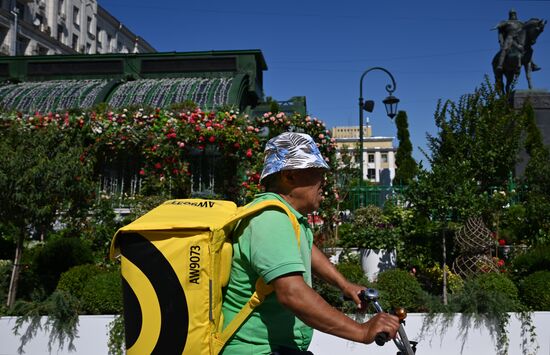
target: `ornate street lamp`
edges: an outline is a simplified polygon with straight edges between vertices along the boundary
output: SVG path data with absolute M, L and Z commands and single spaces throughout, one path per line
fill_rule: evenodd
M 384 68 L 380 67 L 372 67 L 364 72 L 361 76 L 360 80 L 359 109 L 359 128 L 360 158 L 360 172 L 361 174 L 359 184 L 361 197 L 360 202 L 362 207 L 363 201 L 362 184 L 364 177 L 363 150 L 364 150 L 363 143 L 364 136 L 363 131 L 363 111 L 372 112 L 374 108 L 374 101 L 370 100 L 364 101 L 363 96 L 363 80 L 366 74 L 374 70 L 380 70 L 386 73 L 390 78 L 392 82 L 384 87 L 388 93 L 388 97 L 383 100 L 388 117 L 392 119 L 396 116 L 399 99 L 392 95 L 396 88 L 396 84 L 394 78 L 390 72 Z

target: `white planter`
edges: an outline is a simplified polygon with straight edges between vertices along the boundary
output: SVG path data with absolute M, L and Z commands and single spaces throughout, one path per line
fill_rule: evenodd
M 464 324 L 460 314 L 456 314 L 452 322 L 446 328 L 438 321 L 432 323 L 432 329 L 428 331 L 423 330 L 424 314 L 412 313 L 407 316 L 405 329 L 410 340 L 418 340 L 417 355 L 444 355 L 495 354 L 495 348 L 494 337 L 484 324 L 477 324 L 473 322 Z M 75 340 L 76 351 L 70 352 L 66 345 L 59 350 L 57 341 L 52 343 L 52 352 L 48 351 L 49 332 L 42 327 L 27 344 L 24 349 L 26 354 L 37 355 L 108 355 L 108 326 L 115 316 L 79 316 L 78 336 Z M 349 341 L 326 334 L 316 330 L 313 336 L 313 340 L 309 348 L 315 355 L 332 355 L 336 354 L 353 355 L 362 355 L 366 354 L 379 355 L 395 355 L 397 350 L 393 343 L 389 343 L 381 347 L 374 344 L 366 345 Z M 20 344 L 20 336 L 15 336 L 12 329 L 15 324 L 15 317 L 0 317 L 0 354 L 18 355 L 17 349 Z M 550 328 L 550 312 L 533 312 L 533 324 L 536 328 L 536 336 L 535 341 L 539 348 L 537 354 L 550 354 L 550 338 L 547 333 Z M 529 353 L 523 349 L 524 339 L 521 335 L 521 324 L 516 314 L 510 312 L 511 318 L 507 329 L 510 342 L 508 355 L 523 355 Z M 22 332 L 27 328 L 23 327 Z
M 361 259 L 361 265 L 366 277 L 372 282 L 376 281 L 377 277 L 379 273 L 389 269 L 392 269 L 396 267 L 396 249 L 389 250 L 383 249 L 360 249 Z

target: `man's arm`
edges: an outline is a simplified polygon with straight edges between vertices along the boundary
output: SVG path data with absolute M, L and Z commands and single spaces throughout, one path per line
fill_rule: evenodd
M 282 305 L 290 310 L 300 319 L 308 325 L 320 331 L 343 338 L 350 340 L 369 344 L 373 342 L 376 335 L 380 332 L 387 332 L 391 338 L 395 337 L 399 324 L 398 317 L 385 313 L 381 313 L 377 314 L 367 322 L 362 324 L 356 322 L 331 306 L 319 295 L 310 287 L 305 283 L 301 274 L 297 273 L 282 276 L 273 280 L 271 283 L 274 287 L 277 299 Z
M 314 274 L 330 284 L 338 288 L 343 292 L 344 296 L 351 298 L 361 309 L 361 302 L 358 295 L 360 291 L 366 287 L 349 282 L 346 278 L 345 278 L 319 249 L 313 244 L 311 261 L 312 267 L 312 271 Z

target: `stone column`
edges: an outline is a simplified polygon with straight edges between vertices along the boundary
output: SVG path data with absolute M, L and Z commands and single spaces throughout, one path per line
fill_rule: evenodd
M 376 182 L 380 182 L 380 173 L 382 168 L 381 167 L 381 153 L 378 146 L 376 148 L 374 160 L 375 170 L 375 180 Z
M 390 174 L 390 179 L 392 183 L 395 176 L 395 153 L 393 150 L 389 150 L 387 154 L 388 154 L 388 163 Z

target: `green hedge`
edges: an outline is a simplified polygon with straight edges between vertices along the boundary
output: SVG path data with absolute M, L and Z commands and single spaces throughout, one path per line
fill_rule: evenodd
M 512 261 L 512 265 L 511 269 L 515 277 L 519 279 L 523 278 L 537 271 L 546 270 L 550 270 L 550 245 L 543 245 L 539 246 L 534 246 L 528 251 L 515 257 Z
M 426 310 L 425 309 L 428 296 L 422 289 L 420 284 L 415 277 L 405 270 L 393 269 L 380 273 L 374 286 L 380 293 L 380 303 L 384 310 L 389 311 L 396 308 L 403 307 L 409 312 L 414 312 Z
M 89 279 L 82 291 L 82 295 L 81 299 L 84 312 L 88 314 L 119 314 L 123 311 L 122 290 L 120 271 L 116 270 L 97 275 Z
M 512 280 L 506 274 L 500 273 L 485 273 L 469 279 L 465 280 L 464 286 L 463 290 L 450 298 L 450 307 L 452 311 L 472 314 L 476 313 L 489 314 L 499 314 L 505 312 L 513 312 L 520 311 L 522 307 L 519 300 L 519 294 L 518 289 Z
M 93 253 L 90 247 L 79 238 L 71 237 L 61 237 L 61 238 L 50 240 L 36 254 L 32 261 L 32 269 L 34 273 L 38 278 L 40 284 L 48 295 L 54 291 L 58 283 L 61 274 L 74 266 L 91 263 L 93 262 Z
M 538 271 L 524 278 L 521 289 L 522 291 L 522 299 L 525 305 L 535 311 L 550 311 L 550 271 Z
M 81 300 L 83 291 L 86 285 L 91 278 L 98 275 L 106 272 L 103 268 L 97 265 L 91 264 L 86 264 L 73 267 L 67 271 L 62 274 L 60 278 L 56 289 L 67 292 Z

